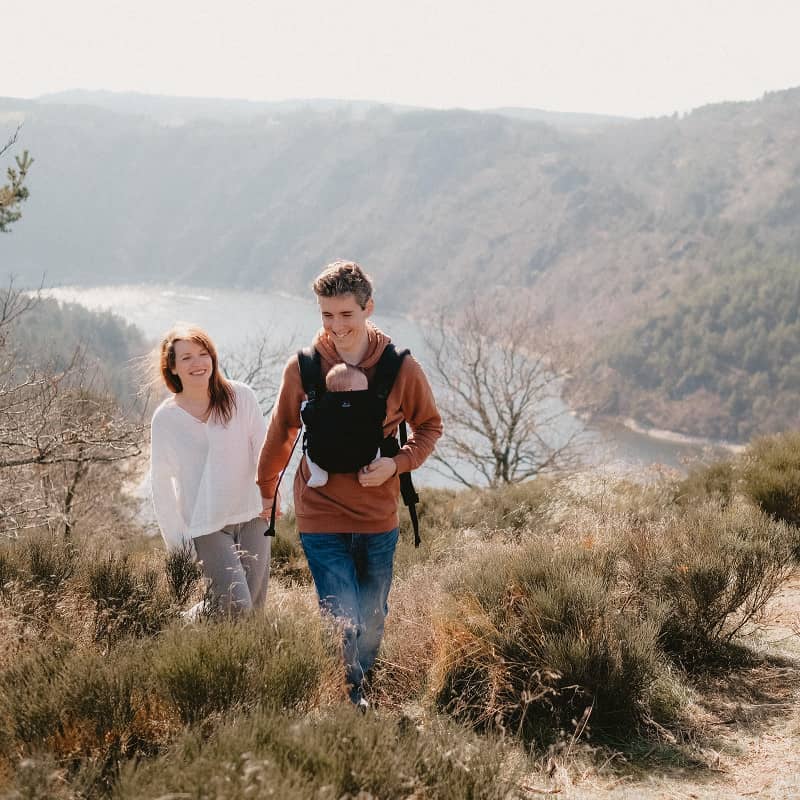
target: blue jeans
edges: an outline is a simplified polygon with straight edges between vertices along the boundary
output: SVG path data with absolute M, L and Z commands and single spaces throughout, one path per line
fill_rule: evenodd
M 343 652 L 346 676 L 350 689 L 350 699 L 357 704 L 361 698 L 364 675 L 374 664 L 382 639 L 385 619 L 388 613 L 388 596 L 392 579 L 394 554 L 398 538 L 398 528 L 387 532 L 370 534 L 324 533 L 301 533 L 300 538 L 315 584 L 321 609 L 330 612 L 343 628 Z

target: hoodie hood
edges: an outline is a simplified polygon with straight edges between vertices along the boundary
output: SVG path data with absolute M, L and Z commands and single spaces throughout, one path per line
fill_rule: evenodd
M 362 369 L 369 369 L 377 364 L 386 347 L 391 341 L 390 337 L 384 333 L 368 320 L 366 324 L 367 331 L 368 345 L 365 355 L 357 366 Z M 313 341 L 313 345 L 323 359 L 333 365 L 343 361 L 336 348 L 333 339 L 322 327 L 317 333 Z

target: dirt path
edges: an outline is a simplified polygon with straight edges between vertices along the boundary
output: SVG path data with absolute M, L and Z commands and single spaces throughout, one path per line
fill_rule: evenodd
M 605 798 L 613 800 L 669 800 L 688 798 L 703 800 L 733 800 L 739 798 L 759 798 L 773 800 L 800 800 L 800 573 L 796 573 L 770 603 L 763 626 L 754 641 L 764 658 L 758 665 L 726 674 L 707 677 L 700 686 L 696 712 L 704 733 L 696 764 L 676 763 L 644 769 L 621 765 L 616 758 L 599 768 L 593 765 L 582 771 L 573 767 L 557 769 L 550 784 L 532 781 L 528 789 L 529 797 L 549 797 L 582 800 Z

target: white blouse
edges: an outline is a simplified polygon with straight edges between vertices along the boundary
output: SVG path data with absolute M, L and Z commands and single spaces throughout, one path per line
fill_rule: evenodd
M 173 395 L 164 400 L 154 413 L 151 425 L 151 484 L 154 509 L 167 549 L 176 549 L 185 541 L 217 531 L 228 525 L 248 521 L 258 516 L 262 510 L 261 495 L 256 483 L 257 462 L 266 431 L 265 421 L 253 391 L 244 383 L 231 381 L 236 397 L 236 408 L 227 427 L 211 417 L 205 424 L 177 405 Z

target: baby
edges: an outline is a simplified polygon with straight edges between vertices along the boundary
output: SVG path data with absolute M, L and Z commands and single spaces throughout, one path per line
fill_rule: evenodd
M 368 389 L 368 381 L 365 373 L 358 368 L 342 362 L 335 365 L 328 371 L 325 382 L 327 390 L 334 392 L 363 391 Z M 311 487 L 320 487 L 326 485 L 328 478 L 328 472 L 317 464 L 306 454 L 306 459 L 309 469 L 310 475 L 307 485 Z M 375 457 L 380 458 L 380 450 Z

